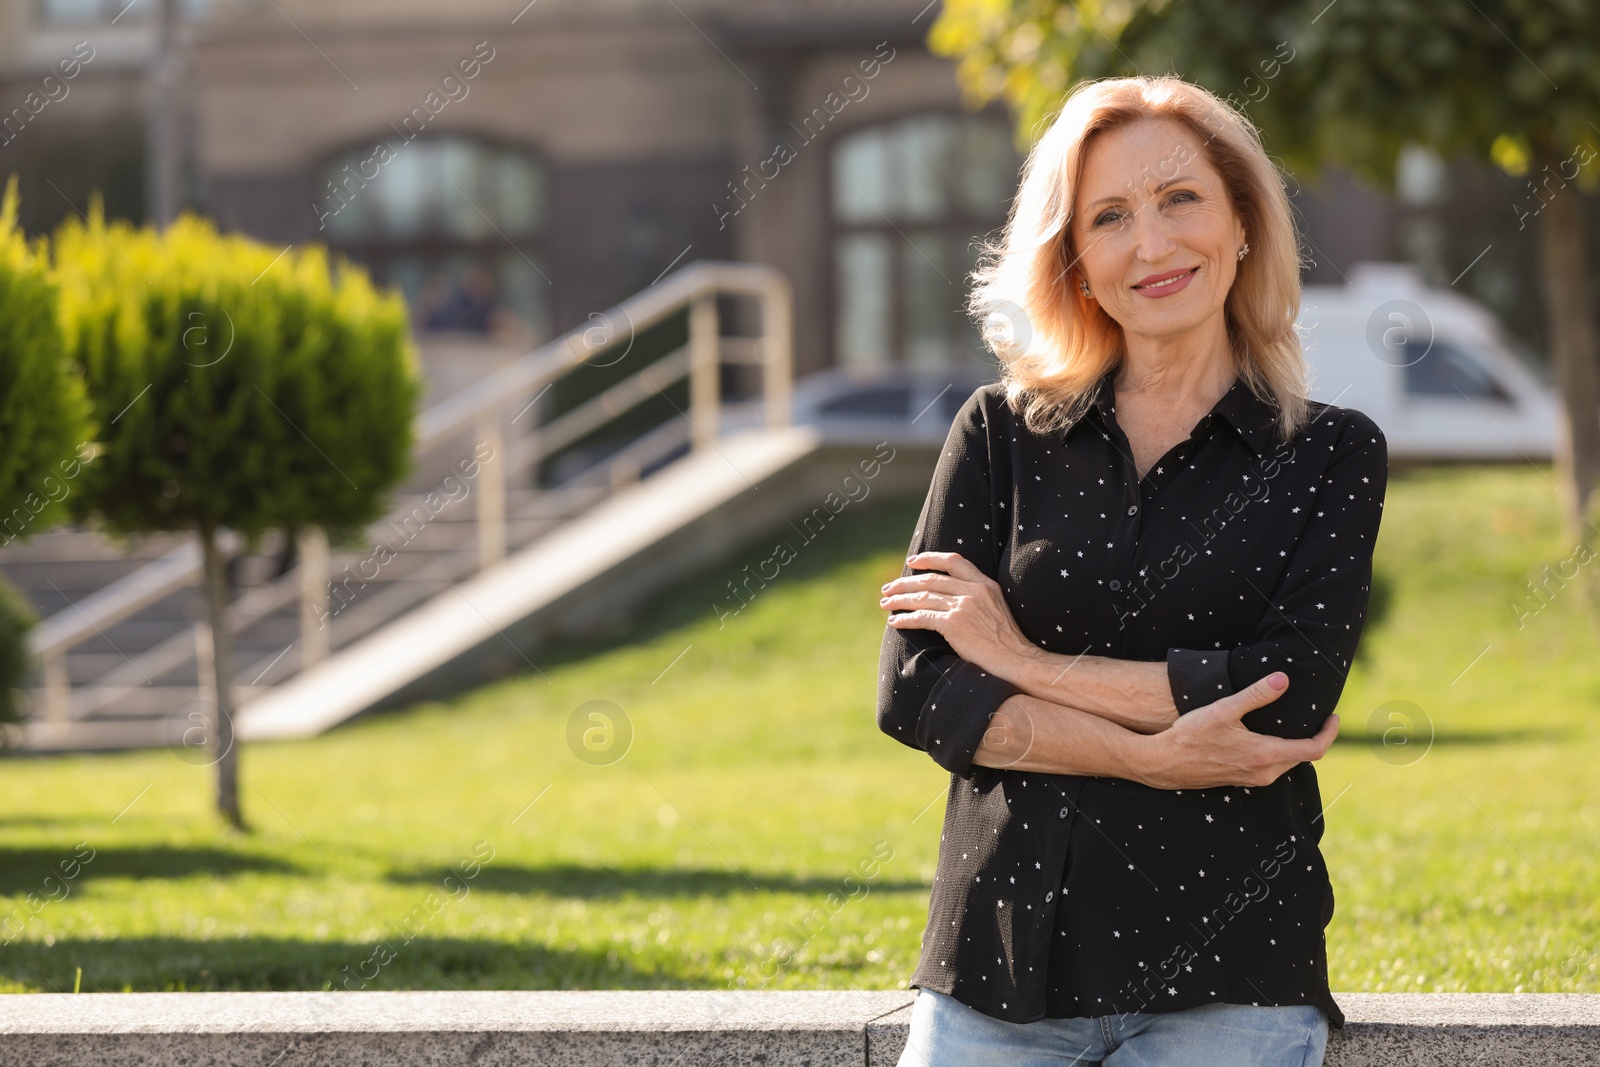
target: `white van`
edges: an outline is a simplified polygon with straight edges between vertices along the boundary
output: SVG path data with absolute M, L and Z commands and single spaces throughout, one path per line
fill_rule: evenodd
M 1451 289 L 1429 288 L 1409 264 L 1367 263 L 1352 266 L 1346 286 L 1305 286 L 1298 320 L 1312 372 L 1311 398 L 1364 411 L 1384 430 L 1392 460 L 1551 460 L 1554 451 L 1559 413 L 1558 398 L 1516 354 L 1499 321 L 1481 305 Z

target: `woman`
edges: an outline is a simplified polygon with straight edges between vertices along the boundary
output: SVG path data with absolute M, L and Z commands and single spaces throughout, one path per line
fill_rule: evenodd
M 1361 412 L 1308 401 L 1297 318 L 1300 258 L 1283 183 L 1248 122 L 1211 93 L 1172 77 L 1105 80 L 1079 87 L 1029 157 L 1003 238 L 974 277 L 973 309 L 1011 308 L 1014 338 L 995 342 L 1005 381 L 976 391 L 955 419 L 914 537 L 906 575 L 888 584 L 877 719 L 888 735 L 926 752 L 952 775 L 904 1065 L 1316 1065 L 1342 1016 L 1328 989 L 1324 931 L 1334 900 L 1319 848 L 1322 808 L 1313 767 L 1338 731 L 1334 710 L 1363 625 L 1388 465 L 1383 434 Z

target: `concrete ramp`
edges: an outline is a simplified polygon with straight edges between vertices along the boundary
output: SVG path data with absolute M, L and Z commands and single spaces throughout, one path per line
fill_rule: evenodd
M 553 639 L 571 639 L 624 629 L 631 614 L 649 598 L 689 574 L 726 563 L 733 579 L 737 552 L 843 491 L 843 479 L 853 473 L 861 485 L 860 463 L 874 458 L 875 446 L 865 440 L 827 440 L 813 427 L 735 433 L 607 500 L 494 567 L 465 580 L 315 666 L 242 705 L 237 734 L 244 740 L 309 737 L 365 711 L 446 695 L 538 664 L 537 650 Z M 938 446 L 900 443 L 868 484 L 871 493 L 924 491 Z

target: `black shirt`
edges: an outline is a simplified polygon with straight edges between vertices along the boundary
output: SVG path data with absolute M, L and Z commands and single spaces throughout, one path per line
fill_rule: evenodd
M 1273 409 L 1239 377 L 1211 411 L 1140 480 L 1115 415 L 1112 373 L 1105 375 L 1088 414 L 1065 432 L 1044 436 L 1027 430 L 998 385 L 982 387 L 965 403 L 951 428 L 910 551 L 956 551 L 999 582 L 1022 633 L 1049 652 L 1165 662 L 1178 712 L 1191 711 L 1282 669 L 1291 683 L 1281 697 L 1243 717 L 1253 731 L 1300 739 L 1315 734 L 1338 701 L 1363 625 L 1387 475 L 1386 439 L 1360 411 L 1311 402 L 1309 420 L 1288 443 L 1276 438 Z M 1303 762 L 1269 786 L 1163 790 L 1118 778 L 985 768 L 971 763 L 990 716 L 1018 687 L 959 658 L 934 631 L 886 629 L 882 648 L 877 722 L 886 734 L 929 755 L 952 774 L 922 954 L 911 984 L 951 995 L 988 1015 L 1009 1021 L 1179 1010 L 1210 1002 L 1320 1005 L 1336 1028 L 1345 1022 L 1328 989 L 1324 928 L 1333 914 L 1333 893 L 1318 845 L 1324 828 L 1315 769 Z

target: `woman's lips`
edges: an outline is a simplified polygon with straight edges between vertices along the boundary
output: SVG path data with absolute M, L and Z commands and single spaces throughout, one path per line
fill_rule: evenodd
M 1154 283 L 1133 286 L 1134 290 L 1145 296 L 1152 298 L 1164 297 L 1177 293 L 1187 286 L 1200 267 L 1197 266 L 1180 275 Z

